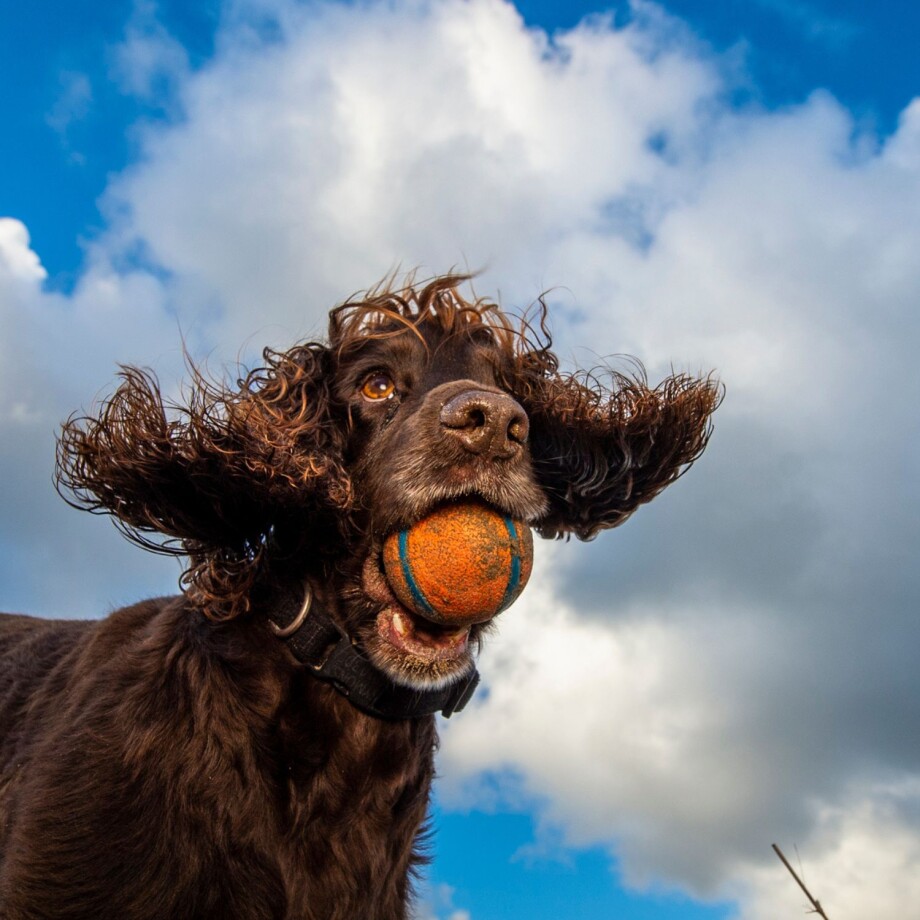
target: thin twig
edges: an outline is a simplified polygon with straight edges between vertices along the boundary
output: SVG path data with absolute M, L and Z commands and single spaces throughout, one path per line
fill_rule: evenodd
M 775 852 L 807 897 L 813 908 L 810 912 L 818 915 L 825 920 L 829 920 L 819 901 L 813 897 L 811 893 L 789 862 L 779 847 L 775 843 L 771 845 Z

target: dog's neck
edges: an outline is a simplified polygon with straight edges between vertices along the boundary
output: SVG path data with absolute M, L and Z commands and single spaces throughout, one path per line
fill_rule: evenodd
M 329 685 L 360 711 L 376 718 L 395 721 L 418 718 L 440 712 L 446 717 L 464 708 L 479 683 L 479 673 L 474 669 L 461 680 L 449 686 L 429 689 L 417 689 L 398 685 L 365 657 L 350 638 L 325 610 L 308 581 L 298 590 L 290 589 L 276 593 L 269 607 L 268 625 L 277 639 L 285 644 L 295 658 L 311 676 Z

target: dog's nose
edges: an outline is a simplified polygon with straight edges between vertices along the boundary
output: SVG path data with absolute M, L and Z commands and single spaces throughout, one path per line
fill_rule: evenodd
M 515 455 L 526 441 L 529 433 L 529 423 L 525 410 L 510 396 L 503 393 L 472 389 L 461 392 L 452 398 L 441 408 L 440 419 L 442 427 L 451 435 L 457 438 L 468 451 L 490 458 L 509 458 Z

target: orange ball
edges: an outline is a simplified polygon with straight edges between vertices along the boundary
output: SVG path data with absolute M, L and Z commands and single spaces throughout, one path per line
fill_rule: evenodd
M 511 604 L 525 587 L 532 569 L 533 539 L 529 526 L 478 502 L 463 502 L 441 506 L 410 528 L 390 534 L 385 540 L 383 554 L 384 571 L 391 588 L 401 603 L 424 618 L 447 625 L 460 625 L 488 620 Z

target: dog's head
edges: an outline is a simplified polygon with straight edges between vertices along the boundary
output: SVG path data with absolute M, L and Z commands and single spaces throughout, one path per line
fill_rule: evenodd
M 154 378 L 133 368 L 125 369 L 121 386 L 96 416 L 67 421 L 59 445 L 59 480 L 81 508 L 113 514 L 129 536 L 149 548 L 188 555 L 192 562 L 183 577 L 188 596 L 215 620 L 243 615 L 264 586 L 311 578 L 325 585 L 337 620 L 373 662 L 400 684 L 422 687 L 444 685 L 472 668 L 471 652 L 489 621 L 444 627 L 404 608 L 390 590 L 379 559 L 387 535 L 412 525 L 445 502 L 473 497 L 551 537 L 573 534 L 585 540 L 618 524 L 679 476 L 704 448 L 720 390 L 712 380 L 675 376 L 653 389 L 640 376 L 561 374 L 547 334 L 543 304 L 536 324 L 515 323 L 492 303 L 465 300 L 457 290 L 467 278 L 446 275 L 419 287 L 376 291 L 333 309 L 327 339 L 265 354 L 265 365 L 232 387 L 211 383 L 195 372 L 191 401 L 169 417 Z M 174 542 L 165 544 L 147 534 L 165 535 Z

